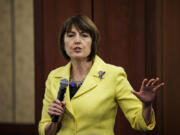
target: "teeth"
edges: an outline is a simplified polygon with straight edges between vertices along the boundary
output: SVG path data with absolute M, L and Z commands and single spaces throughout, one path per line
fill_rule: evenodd
M 76 50 L 82 49 L 78 47 L 74 48 Z

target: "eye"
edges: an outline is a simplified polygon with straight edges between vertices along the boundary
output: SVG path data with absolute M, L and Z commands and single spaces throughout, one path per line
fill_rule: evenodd
M 81 36 L 85 38 L 90 36 L 89 35 L 88 33 L 87 33 L 81 33 Z
M 71 38 L 72 37 L 76 34 L 72 33 L 67 33 L 67 37 Z

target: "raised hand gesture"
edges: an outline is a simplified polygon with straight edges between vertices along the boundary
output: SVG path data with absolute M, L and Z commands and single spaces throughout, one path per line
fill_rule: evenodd
M 144 105 L 148 105 L 151 104 L 154 100 L 156 95 L 159 88 L 164 85 L 163 81 L 162 83 L 159 83 L 159 78 L 155 78 L 157 79 L 149 79 L 151 80 L 144 79 L 141 86 L 140 91 L 138 92 L 134 90 L 132 90 L 132 93 L 144 103 Z

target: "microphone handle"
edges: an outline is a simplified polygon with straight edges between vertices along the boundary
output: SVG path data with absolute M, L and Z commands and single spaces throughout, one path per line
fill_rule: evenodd
M 63 101 L 66 89 L 67 88 L 62 88 L 64 89 L 60 89 L 58 93 L 58 97 L 57 98 L 61 101 Z M 59 117 L 58 115 L 53 115 L 52 118 L 52 122 L 57 122 Z

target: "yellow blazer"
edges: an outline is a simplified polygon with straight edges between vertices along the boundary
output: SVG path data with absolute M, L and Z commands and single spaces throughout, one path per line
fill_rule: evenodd
M 67 88 L 65 96 L 66 108 L 64 116 L 62 121 L 62 125 L 61 129 L 57 133 L 57 135 L 114 135 L 114 128 L 115 118 L 117 111 L 118 105 L 119 105 L 132 127 L 138 130 L 152 130 L 155 125 L 155 120 L 154 111 L 151 123 L 147 126 L 142 116 L 142 105 L 141 101 L 134 96 L 131 92 L 132 88 L 127 79 L 126 74 L 123 69 L 123 68 L 108 64 L 102 61 L 97 55 L 94 60 L 94 63 L 89 73 L 84 81 L 82 85 L 72 99 L 70 99 L 69 85 Z M 50 122 L 51 119 L 47 112 L 49 104 L 51 103 L 53 99 L 57 98 L 57 94 L 60 86 L 60 80 L 63 78 L 70 79 L 70 72 L 71 62 L 65 66 L 58 68 L 54 70 L 50 73 L 46 82 L 46 88 L 44 97 L 43 102 L 42 117 L 39 123 L 39 131 L 40 135 L 45 135 L 44 131 L 46 124 Z M 99 71 L 105 72 L 101 79 L 99 76 Z

